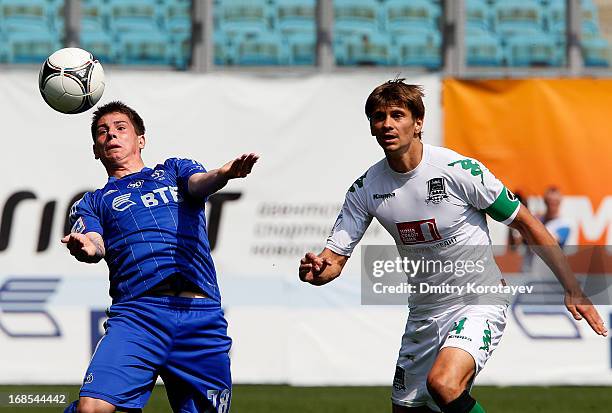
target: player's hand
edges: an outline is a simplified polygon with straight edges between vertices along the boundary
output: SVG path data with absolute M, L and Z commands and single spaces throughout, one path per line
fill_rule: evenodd
M 239 157 L 227 163 L 220 168 L 219 169 L 220 173 L 228 179 L 243 178 L 250 174 L 254 165 L 260 157 L 252 152 L 248 154 L 243 154 Z
M 598 335 L 607 336 L 607 330 L 604 325 L 604 322 L 589 298 L 585 296 L 582 291 L 579 292 L 565 292 L 565 304 L 569 312 L 573 315 L 574 319 L 579 320 L 585 319 L 589 325 Z
M 87 262 L 91 262 L 96 256 L 97 250 L 96 246 L 85 234 L 77 233 L 71 233 L 61 239 L 61 242 L 66 245 L 72 255 L 80 261 Z
M 328 266 L 332 265 L 332 261 L 327 258 L 322 258 L 311 252 L 305 254 L 304 258 L 301 259 L 299 269 L 299 276 L 302 281 L 311 283 L 317 279 L 325 270 Z

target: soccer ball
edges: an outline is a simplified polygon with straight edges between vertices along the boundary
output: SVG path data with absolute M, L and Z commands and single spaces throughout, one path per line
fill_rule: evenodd
M 83 112 L 93 107 L 101 97 L 105 88 L 103 67 L 91 53 L 79 48 L 63 48 L 50 55 L 41 67 L 39 75 L 39 88 L 43 98 L 48 105 L 59 112 L 73 114 Z

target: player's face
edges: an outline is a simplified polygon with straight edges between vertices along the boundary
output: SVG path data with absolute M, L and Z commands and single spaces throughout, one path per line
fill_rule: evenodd
M 100 118 L 97 124 L 96 137 L 93 148 L 96 159 L 100 159 L 104 163 L 118 164 L 131 161 L 135 158 L 140 160 L 140 151 L 144 148 L 145 142 L 144 135 L 138 135 L 128 116 L 122 113 L 109 113 Z
M 376 137 L 377 141 L 386 153 L 391 153 L 409 148 L 414 139 L 419 139 L 418 135 L 421 130 L 423 122 L 422 119 L 414 119 L 410 111 L 406 108 L 398 106 L 385 107 L 377 108 L 372 115 L 370 121 L 371 134 Z

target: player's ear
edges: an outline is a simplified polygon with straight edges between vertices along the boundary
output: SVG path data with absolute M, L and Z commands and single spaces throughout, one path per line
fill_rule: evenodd
M 415 122 L 415 134 L 419 134 L 422 130 L 423 124 L 423 120 L 422 118 L 420 119 L 416 119 Z
M 138 145 L 141 150 L 144 149 L 146 142 L 146 140 L 145 135 L 139 135 L 138 138 Z
M 92 145 L 92 149 L 94 156 L 94 157 L 96 160 L 100 158 L 97 151 L 95 143 Z

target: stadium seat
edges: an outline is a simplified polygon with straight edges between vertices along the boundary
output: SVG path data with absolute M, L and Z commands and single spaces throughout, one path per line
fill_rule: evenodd
M 276 0 L 275 5 L 275 12 L 277 28 L 284 34 L 296 32 L 308 32 L 315 33 L 316 29 L 316 20 L 315 12 L 316 4 L 315 0 Z
M 81 33 L 88 32 L 107 32 L 109 16 L 109 9 L 107 4 L 102 0 L 86 0 L 81 2 Z
M 262 33 L 260 34 L 247 35 L 238 39 L 236 46 L 236 55 L 235 64 L 240 65 L 250 65 L 254 66 L 269 65 L 280 65 L 286 63 L 283 45 L 279 35 L 271 33 Z
M 6 46 L 7 60 L 11 63 L 35 63 L 40 64 L 53 52 L 62 47 L 58 35 L 56 32 L 38 30 L 32 32 L 18 31 L 7 33 L 6 40 Z
M 152 32 L 156 32 L 160 30 L 161 9 L 158 5 L 155 0 L 108 0 L 108 4 L 110 16 L 109 25 L 110 30 L 115 34 L 131 32 L 137 33 Z
M 286 38 L 288 52 L 289 64 L 294 65 L 314 65 L 316 61 L 316 32 L 296 31 L 294 32 L 287 33 Z
M 466 0 L 465 4 L 466 6 L 466 32 L 472 30 L 470 29 L 488 31 L 492 29 L 491 20 L 492 20 L 491 11 L 491 7 L 483 0 Z
M 233 36 L 239 36 L 249 34 L 261 34 L 270 30 L 269 24 L 270 12 L 268 4 L 265 0 L 222 0 L 217 8 L 218 28 L 223 31 L 226 35 Z
M 129 32 L 121 33 L 117 38 L 118 48 L 117 57 L 119 63 L 128 65 L 139 64 L 158 64 L 169 65 L 173 63 L 172 47 L 171 42 L 168 36 L 161 32 L 148 31 L 150 32 Z
M 426 37 L 417 32 L 413 33 L 403 33 L 395 36 L 394 40 L 396 45 L 398 58 L 398 64 L 404 66 L 410 66 L 423 67 L 432 70 L 439 69 L 442 63 L 441 52 L 441 37 L 439 31 L 431 31 Z
M 472 27 L 471 30 L 467 31 L 465 39 L 466 53 L 466 62 L 468 66 L 492 66 L 494 67 L 501 66 L 503 62 L 503 50 L 501 47 L 500 40 L 495 34 L 485 30 L 477 30 L 476 27 Z
M 341 65 L 387 65 L 392 64 L 392 54 L 390 40 L 388 35 L 379 33 L 371 34 L 354 34 L 349 36 L 345 36 L 335 45 L 334 49 L 337 59 L 337 63 Z
M 590 67 L 610 67 L 610 49 L 607 40 L 600 38 L 584 39 L 581 44 L 582 48 L 583 56 L 585 66 Z
M 514 0 L 512 1 L 497 2 L 495 6 L 494 17 L 495 31 L 504 36 L 516 34 L 539 33 L 543 30 L 544 23 L 544 10 L 540 3 L 536 0 Z
M 372 35 L 379 31 L 379 19 L 378 12 L 380 5 L 376 0 L 334 0 L 334 37 L 361 35 Z
M 54 29 L 50 23 L 50 4 L 45 0 L 2 0 L 0 3 L 0 28 L 7 33 L 20 32 L 28 32 L 32 33 L 39 32 L 48 32 Z
M 427 0 L 412 0 L 408 1 L 402 0 L 388 0 L 384 6 L 384 25 L 387 31 L 397 34 L 406 31 L 413 32 L 419 29 L 429 31 L 438 29 L 438 21 L 440 14 L 440 7 Z
M 543 32 L 537 33 L 518 34 L 510 36 L 506 39 L 505 52 L 506 61 L 509 66 L 520 67 L 524 67 L 535 66 L 539 67 L 548 66 L 558 66 L 562 64 L 564 51 L 557 47 L 553 36 Z
M 213 33 L 214 59 L 214 65 L 230 65 L 235 63 L 235 54 L 233 44 L 230 38 L 225 35 L 221 30 L 215 30 Z
M 80 34 L 80 47 L 91 52 L 102 64 L 107 63 L 115 63 L 117 52 L 115 43 L 111 35 L 106 32 L 98 30 L 82 30 Z
M 191 0 L 173 0 L 165 2 L 164 19 L 164 25 L 167 31 L 171 33 L 191 33 Z
M 173 61 L 173 65 L 178 69 L 185 70 L 188 66 L 191 59 L 192 50 L 191 49 L 191 32 L 185 33 L 175 33 L 171 35 L 172 55 Z

